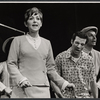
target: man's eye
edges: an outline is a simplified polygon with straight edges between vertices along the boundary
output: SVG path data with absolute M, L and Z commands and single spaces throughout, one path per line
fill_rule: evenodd
M 76 42 L 74 43 L 78 44 L 80 43 Z
M 81 44 L 83 46 L 86 44 Z
M 88 37 L 92 37 L 92 34 L 89 34 Z

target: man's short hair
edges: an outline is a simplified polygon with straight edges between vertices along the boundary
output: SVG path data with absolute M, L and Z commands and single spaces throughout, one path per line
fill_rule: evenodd
M 85 33 L 84 35 L 83 32 L 79 31 L 75 33 L 72 35 L 72 41 L 74 41 L 76 37 L 77 36 L 83 39 L 86 39 L 86 44 L 88 40 L 88 39 Z

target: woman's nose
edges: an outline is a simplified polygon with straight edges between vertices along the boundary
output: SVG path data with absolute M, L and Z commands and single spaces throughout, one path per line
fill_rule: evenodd
M 36 19 L 34 17 L 33 23 L 36 23 Z

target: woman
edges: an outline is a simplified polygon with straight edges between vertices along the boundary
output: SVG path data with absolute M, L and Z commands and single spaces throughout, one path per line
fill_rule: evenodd
M 39 31 L 42 25 L 42 18 L 43 16 L 41 12 L 38 8 L 34 7 L 32 8 L 27 10 L 25 14 L 25 21 L 24 23 L 27 28 L 28 28 L 29 32 L 25 35 L 15 37 L 11 44 L 10 50 L 9 52 L 7 64 L 8 64 L 8 70 L 13 81 L 14 82 L 13 87 L 13 93 L 16 95 L 12 95 L 12 98 L 16 97 L 19 98 L 50 98 L 49 85 L 49 83 L 48 78 L 49 77 L 53 82 L 57 84 L 60 89 L 66 89 L 64 88 L 68 85 L 72 87 L 74 86 L 71 84 L 70 84 L 57 74 L 54 67 L 55 65 L 53 56 L 52 49 L 50 41 L 44 38 L 39 35 Z M 48 75 L 48 76 L 47 78 L 47 73 Z

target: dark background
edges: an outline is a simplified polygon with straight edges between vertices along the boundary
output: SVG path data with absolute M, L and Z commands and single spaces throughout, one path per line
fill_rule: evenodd
M 78 31 L 87 26 L 97 26 L 99 31 L 100 31 L 100 3 L 0 3 L 0 23 L 4 24 L 17 29 L 20 30 L 27 32 L 27 28 L 24 25 L 24 14 L 26 10 L 32 7 L 37 7 L 41 9 L 43 13 L 43 25 L 41 29 L 40 30 L 40 36 L 41 36 L 50 40 L 51 42 L 54 54 L 54 56 L 55 58 L 57 54 L 67 49 L 71 46 L 70 42 L 72 34 L 77 31 Z M 6 60 L 6 56 L 7 56 L 2 50 L 2 45 L 4 41 L 8 38 L 12 36 L 22 35 L 22 33 L 17 32 L 7 28 L 0 26 L 0 61 L 2 61 Z M 97 37 L 98 39 L 97 44 L 94 48 L 100 51 L 100 46 L 99 48 L 100 42 L 99 36 L 100 36 L 99 32 L 98 31 Z

